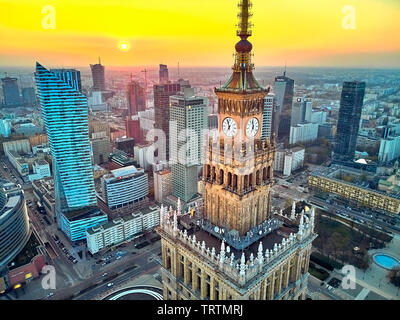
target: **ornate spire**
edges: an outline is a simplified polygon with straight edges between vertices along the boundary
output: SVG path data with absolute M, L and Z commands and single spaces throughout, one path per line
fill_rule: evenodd
M 253 6 L 252 5 L 250 0 L 241 0 L 238 5 L 240 9 L 240 13 L 238 15 L 239 21 L 237 35 L 243 39 L 247 39 L 252 34 L 250 28 L 251 30 L 251 25 L 249 22 L 249 20 L 252 15 L 249 9 Z
M 250 11 L 252 5 L 250 0 L 240 0 L 238 6 L 240 9 L 238 16 L 239 20 L 237 34 L 240 38 L 240 41 L 236 43 L 235 48 L 236 49 L 235 62 L 233 68 L 233 74 L 226 84 L 219 89 L 216 89 L 216 92 L 240 92 L 238 93 L 247 92 L 264 92 L 268 93 L 269 89 L 262 88 L 258 83 L 252 72 L 254 66 L 251 62 L 251 58 L 252 44 L 246 39 L 252 35 L 251 28 L 251 24 L 249 21 L 252 14 Z

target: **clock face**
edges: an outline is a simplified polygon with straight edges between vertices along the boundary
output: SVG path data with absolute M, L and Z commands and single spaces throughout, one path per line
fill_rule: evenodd
M 249 137 L 254 137 L 257 133 L 259 129 L 259 122 L 257 118 L 253 117 L 248 122 L 246 128 L 246 135 Z
M 235 120 L 229 117 L 228 117 L 223 120 L 222 127 L 223 131 L 226 136 L 231 137 L 235 136 L 237 131 L 237 126 Z

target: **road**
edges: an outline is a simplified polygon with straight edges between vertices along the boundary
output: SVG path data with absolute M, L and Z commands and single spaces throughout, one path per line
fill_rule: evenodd
M 50 298 L 51 300 L 74 299 L 85 300 L 90 299 L 108 290 L 107 283 L 113 282 L 115 287 L 133 277 L 155 271 L 160 266 L 155 258 L 160 251 L 159 243 L 154 243 L 150 248 L 142 249 L 142 252 L 122 260 L 118 263 L 114 263 L 98 272 L 88 279 L 86 279 L 73 286 L 59 290 Z M 138 266 L 136 268 L 132 269 L 134 266 Z M 106 272 L 107 276 L 103 277 Z M 115 277 L 112 275 L 118 275 Z M 90 289 L 86 291 L 89 287 Z
M 387 223 L 378 219 L 373 215 L 372 219 L 369 215 L 368 215 L 349 209 L 340 206 L 336 204 L 330 204 L 323 200 L 315 197 L 310 197 L 309 200 L 310 202 L 327 211 L 336 215 L 338 210 L 339 210 L 349 216 L 350 218 L 362 220 L 367 224 L 367 226 L 375 228 L 379 231 L 383 231 L 384 230 L 389 231 L 396 234 L 400 234 L 400 227 L 394 226 L 389 223 Z M 382 230 L 378 228 L 382 228 Z M 360 223 L 360 221 L 357 222 Z

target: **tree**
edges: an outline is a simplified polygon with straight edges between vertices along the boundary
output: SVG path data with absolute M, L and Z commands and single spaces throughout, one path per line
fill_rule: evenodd
M 392 284 L 393 284 L 398 287 L 400 287 L 400 267 L 394 267 L 393 269 L 389 271 L 387 276 Z

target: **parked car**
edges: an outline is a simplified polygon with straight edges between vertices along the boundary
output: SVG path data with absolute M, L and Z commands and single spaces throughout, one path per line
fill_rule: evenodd
M 111 281 L 111 283 L 109 283 L 108 282 L 107 287 L 112 287 L 114 285 Z

